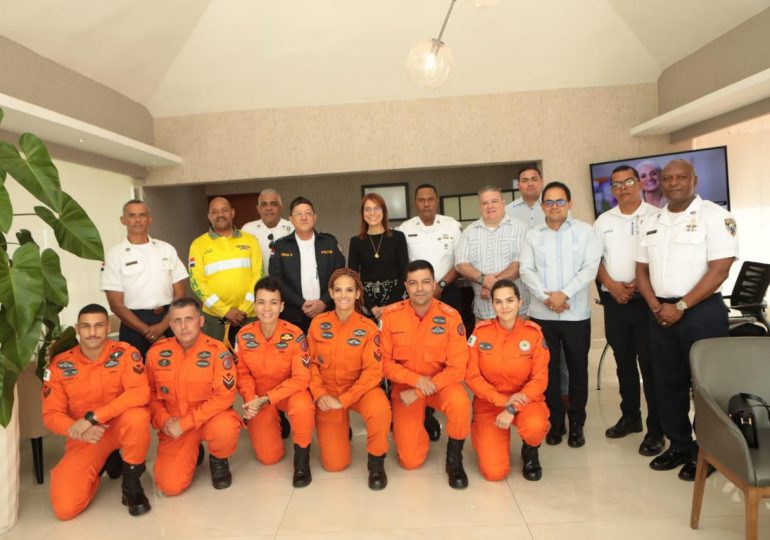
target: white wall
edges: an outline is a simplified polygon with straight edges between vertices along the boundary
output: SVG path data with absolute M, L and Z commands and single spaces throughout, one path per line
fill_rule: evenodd
M 99 229 L 106 251 L 109 247 L 125 238 L 125 229 L 119 222 L 122 206 L 132 196 L 133 179 L 127 176 L 61 161 L 55 161 L 63 189 L 83 207 Z M 94 302 L 107 306 L 105 296 L 99 289 L 99 277 L 101 262 L 82 260 L 59 248 L 52 230 L 37 216 L 14 217 L 14 226 L 7 239 L 15 241 L 15 231 L 22 228 L 29 229 L 39 246 L 55 248 L 61 257 L 62 271 L 68 282 L 70 304 L 61 314 L 62 324 L 74 324 L 77 313 L 83 305 Z M 11 195 L 14 213 L 32 213 L 34 206 L 41 204 L 14 180 L 8 177 L 5 184 Z

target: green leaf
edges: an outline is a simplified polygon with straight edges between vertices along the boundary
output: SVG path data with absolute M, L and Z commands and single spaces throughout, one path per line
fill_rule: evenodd
M 43 299 L 43 280 L 41 259 L 38 246 L 33 243 L 27 243 L 17 248 L 13 255 L 13 264 L 11 265 L 6 251 L 0 251 L 0 303 L 7 312 L 8 323 L 13 327 L 17 334 L 21 334 L 27 331 L 34 322 Z M 0 342 L 7 346 L 6 340 L 0 339 Z
M 27 139 L 26 145 L 30 152 L 26 154 L 26 159 L 22 157 L 14 146 L 4 141 L 0 141 L 0 168 L 4 170 L 14 178 L 28 191 L 39 200 L 54 210 L 59 211 L 61 207 L 61 189 L 57 170 L 51 161 L 47 151 L 41 141 L 29 135 L 33 140 Z M 22 140 L 29 136 L 23 135 Z
M 0 341 L 3 345 L 2 352 L 5 358 L 11 362 L 17 368 L 19 374 L 24 369 L 33 356 L 38 343 L 41 337 L 42 317 L 37 316 L 29 328 L 22 332 L 17 331 L 11 326 L 8 315 L 9 313 L 5 306 L 0 307 Z
M 51 302 L 58 306 L 66 307 L 69 301 L 68 297 L 67 282 L 61 271 L 60 260 L 58 255 L 54 250 L 47 248 L 41 253 L 41 260 L 43 273 L 44 285 L 43 289 L 46 302 Z
M 53 229 L 60 247 L 82 258 L 100 261 L 104 259 L 104 252 L 102 242 L 98 230 L 81 206 L 66 193 L 61 192 L 62 204 L 62 209 L 58 218 L 47 208 L 39 206 L 34 207 L 34 212 Z
M 5 372 L 1 366 L 0 368 L 0 425 L 5 428 L 10 422 L 13 408 L 14 396 L 13 389 L 18 377 L 19 376 L 11 372 Z M 0 357 L 3 355 L 0 352 Z
M 30 231 L 26 229 L 20 229 L 16 234 L 17 239 L 20 245 L 23 245 L 29 243 L 38 244 L 34 240 Z
M 9 231 L 13 220 L 13 210 L 9 192 L 4 185 L 4 172 L 0 170 L 0 231 L 6 233 Z
M 7 251 L 7 245 L 8 247 L 7 241 L 4 234 L 0 232 L 0 250 L 5 251 Z

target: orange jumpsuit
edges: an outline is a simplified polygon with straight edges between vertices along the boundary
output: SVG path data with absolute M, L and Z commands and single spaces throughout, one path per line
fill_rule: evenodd
M 120 449 L 123 461 L 133 465 L 143 464 L 150 445 L 149 412 L 146 406 L 149 399 L 149 388 L 142 357 L 134 347 L 126 343 L 107 340 L 97 360 L 91 361 L 83 355 L 78 345 L 54 357 L 45 373 L 42 391 L 42 415 L 45 426 L 56 434 L 65 435 L 76 420 L 83 418 L 86 412 L 92 411 L 99 423 L 109 425 L 100 441 L 94 444 L 70 439 L 66 440 L 64 456 L 52 470 L 50 492 L 53 509 L 58 518 L 64 520 L 73 518 L 86 508 L 96 493 L 100 480 L 100 471 L 108 456 L 116 449 Z
M 267 395 L 269 403 L 261 409 L 257 415 L 248 421 L 247 426 L 252 446 L 259 461 L 265 464 L 274 464 L 284 456 L 284 449 L 278 411 L 284 411 L 288 416 L 292 429 L 293 442 L 304 449 L 311 443 L 314 424 L 314 406 L 308 387 L 310 379 L 308 346 L 305 336 L 299 328 L 283 320 L 278 320 L 274 334 L 269 340 L 263 336 L 259 322 L 248 324 L 239 331 L 237 338 L 237 387 L 245 403 L 257 397 Z
M 510 471 L 510 430 L 499 429 L 495 424 L 495 420 L 512 394 L 521 392 L 528 397 L 529 403 L 523 407 L 518 407 L 512 423 L 518 430 L 520 437 L 530 446 L 539 446 L 549 428 L 549 410 L 544 400 L 544 393 L 547 385 L 549 354 L 540 327 L 534 322 L 518 319 L 511 331 L 502 328 L 496 319 L 479 322 L 468 342 L 469 358 L 466 382 L 475 395 L 473 401 L 472 443 L 477 454 L 481 473 L 488 480 L 495 481 L 505 479 Z
M 381 334 L 385 377 L 392 381 L 391 401 L 393 409 L 393 432 L 400 463 L 406 470 L 420 467 L 428 455 L 429 439 L 423 425 L 425 405 L 442 411 L 447 419 L 447 435 L 455 439 L 466 439 L 470 429 L 470 401 L 462 382 L 465 376 L 468 354 L 464 327 L 459 313 L 455 309 L 435 299 L 422 319 L 415 312 L 408 300 L 389 305 L 384 311 L 381 320 Z M 420 376 L 430 376 L 438 392 L 426 397 L 418 391 L 418 399 L 407 407 L 400 401 L 399 396 L 402 391 L 415 388 Z
M 155 482 L 162 493 L 169 496 L 179 494 L 189 486 L 193 479 L 200 441 L 206 441 L 211 454 L 220 459 L 229 458 L 235 452 L 241 426 L 240 418 L 232 408 L 236 390 L 236 371 L 232 354 L 222 343 L 201 333 L 193 346 L 186 353 L 175 337 L 156 342 L 148 352 L 146 365 L 150 387 L 150 409 L 152 424 L 159 432 L 158 453 L 154 468 Z M 184 433 L 176 440 L 161 431 L 166 422 L 172 418 L 177 418 Z
M 349 422 L 348 409 L 352 409 L 362 416 L 367 428 L 367 452 L 376 456 L 384 455 L 388 449 L 387 439 L 391 421 L 391 411 L 387 398 L 379 385 L 382 378 L 382 367 L 377 326 L 368 319 L 355 312 L 344 322 L 340 321 L 335 312 L 331 311 L 317 316 L 313 319 L 307 336 L 311 357 L 311 376 L 310 389 L 315 401 L 325 395 L 331 395 L 342 403 L 343 408 L 339 410 L 322 411 L 316 407 L 317 437 L 321 453 L 321 460 L 325 470 L 336 471 L 345 469 L 350 464 L 350 443 L 348 437 Z

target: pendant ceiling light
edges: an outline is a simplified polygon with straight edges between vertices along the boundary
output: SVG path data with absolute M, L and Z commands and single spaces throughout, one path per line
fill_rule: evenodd
M 437 38 L 425 40 L 420 42 L 412 48 L 407 57 L 406 67 L 410 77 L 419 87 L 436 88 L 442 85 L 448 78 L 453 60 L 452 53 L 445 43 L 441 40 L 456 0 L 450 0 L 450 5 Z

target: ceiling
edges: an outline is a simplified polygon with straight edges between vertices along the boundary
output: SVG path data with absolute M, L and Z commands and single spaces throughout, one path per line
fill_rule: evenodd
M 145 105 L 155 117 L 222 111 L 354 103 L 560 88 L 655 82 L 662 70 L 768 7 L 770 0 L 501 0 L 492 8 L 475 8 L 466 0 L 457 1 L 443 38 L 456 59 L 448 82 L 436 91 L 415 87 L 404 69 L 406 54 L 416 42 L 437 35 L 450 0 L 161 0 L 0 0 L 0 34 L 122 93 Z

